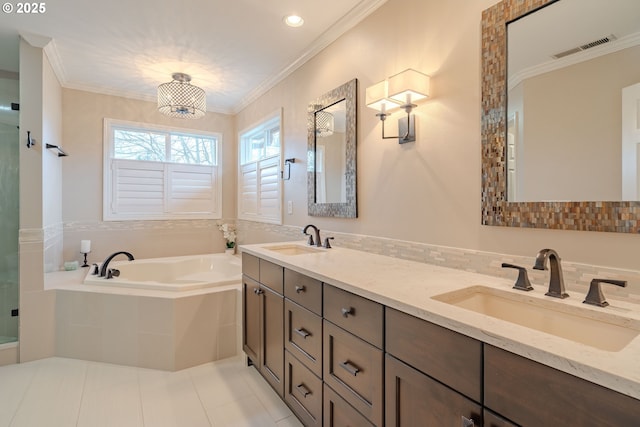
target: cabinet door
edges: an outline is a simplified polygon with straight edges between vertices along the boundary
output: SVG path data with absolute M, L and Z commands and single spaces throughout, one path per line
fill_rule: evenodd
M 284 297 L 261 284 L 262 310 L 262 358 L 261 373 L 282 398 L 284 395 Z
M 489 345 L 484 345 L 484 403 L 486 407 L 523 426 L 572 426 L 589 427 L 638 425 L 640 417 L 640 400 L 622 394 L 509 352 Z
M 261 361 L 260 355 L 261 351 L 261 311 L 260 307 L 261 301 L 260 292 L 260 285 L 255 281 L 244 275 L 243 280 L 243 350 L 254 365 L 259 368 Z
M 428 426 L 481 426 L 481 406 L 469 399 L 416 370 L 387 354 L 385 357 L 386 427 L 400 426 L 404 427 L 411 426 L 419 427 Z

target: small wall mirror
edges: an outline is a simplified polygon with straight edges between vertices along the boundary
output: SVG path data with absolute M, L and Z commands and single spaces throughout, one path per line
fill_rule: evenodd
M 308 110 L 308 213 L 312 216 L 326 216 L 352 218 L 357 217 L 356 193 L 356 118 L 357 80 L 354 79 L 323 95 L 311 103 Z

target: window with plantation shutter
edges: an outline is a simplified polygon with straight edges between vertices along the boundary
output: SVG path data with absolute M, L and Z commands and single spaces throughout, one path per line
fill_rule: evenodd
M 260 123 L 241 132 L 239 138 L 239 157 L 240 161 L 238 177 L 238 218 L 255 221 L 282 224 L 281 209 L 282 204 L 280 167 L 281 163 L 280 111 Z
M 178 130 L 156 126 L 105 119 L 104 162 L 104 196 L 103 217 L 107 220 L 211 219 L 221 218 L 221 169 L 218 159 L 218 148 L 221 138 L 220 134 Z

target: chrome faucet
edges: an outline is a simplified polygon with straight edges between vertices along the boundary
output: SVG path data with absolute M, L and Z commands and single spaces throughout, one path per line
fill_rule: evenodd
M 308 241 L 308 245 L 312 246 L 315 244 L 318 247 L 322 247 L 322 243 L 320 235 L 320 230 L 315 226 L 311 224 L 308 225 L 303 228 L 303 234 L 307 235 L 309 236 Z M 314 239 L 312 235 L 308 234 L 307 230 L 312 227 L 315 233 L 315 243 L 314 243 Z
M 112 254 L 108 257 L 104 261 L 101 266 L 99 277 L 106 277 L 107 275 L 107 270 L 108 266 L 112 259 L 118 255 L 123 254 L 127 256 L 129 260 L 129 261 L 133 261 L 134 257 L 131 253 L 123 251 L 119 251 Z
M 563 279 L 563 275 L 561 267 L 561 259 L 555 250 L 551 249 L 542 249 L 538 254 L 533 269 L 540 270 L 547 270 L 547 259 L 549 259 L 550 267 L 550 279 L 548 291 L 545 295 L 563 299 L 569 296 L 565 291 L 565 287 Z

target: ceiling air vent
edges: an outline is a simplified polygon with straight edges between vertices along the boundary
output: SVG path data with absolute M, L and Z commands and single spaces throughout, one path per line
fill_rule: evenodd
M 616 35 L 610 34 L 609 36 L 593 41 L 571 49 L 552 55 L 553 59 L 559 59 L 582 51 L 604 44 L 608 43 L 617 39 Z

